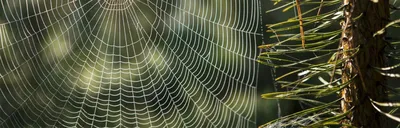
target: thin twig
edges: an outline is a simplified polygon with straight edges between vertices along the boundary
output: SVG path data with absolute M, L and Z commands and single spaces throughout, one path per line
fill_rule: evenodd
M 305 48 L 305 40 L 303 26 L 302 15 L 300 5 L 300 0 L 296 0 L 296 5 L 298 14 L 300 30 L 301 37 L 302 43 L 302 47 Z
M 323 6 L 324 0 L 321 0 L 320 6 L 317 13 L 317 17 L 318 17 L 320 13 Z

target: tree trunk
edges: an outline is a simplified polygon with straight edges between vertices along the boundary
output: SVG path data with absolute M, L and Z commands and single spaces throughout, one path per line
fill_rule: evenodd
M 341 96 L 343 99 L 341 103 L 342 112 L 350 111 L 349 115 L 341 122 L 345 124 L 350 124 L 357 127 L 369 127 L 374 128 L 385 127 L 387 124 L 386 118 L 374 109 L 371 104 L 370 99 L 377 101 L 387 101 L 387 95 L 385 85 L 386 78 L 380 74 L 374 71 L 373 67 L 384 67 L 386 59 L 384 55 L 384 49 L 386 45 L 383 39 L 384 34 L 373 37 L 373 34 L 384 27 L 388 23 L 389 15 L 389 0 L 379 0 L 376 4 L 370 0 L 344 0 L 345 9 L 344 10 L 345 21 L 341 23 L 343 32 L 342 31 L 341 44 L 344 51 L 359 47 L 360 51 L 351 57 L 355 52 L 353 51 L 345 52 L 340 56 L 346 60 L 343 65 L 342 74 L 342 81 L 345 83 L 353 78 L 352 82 L 341 91 Z

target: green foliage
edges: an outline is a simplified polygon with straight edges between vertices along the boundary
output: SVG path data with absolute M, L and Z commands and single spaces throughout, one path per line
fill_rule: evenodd
M 341 81 L 341 72 L 340 67 L 347 58 L 340 58 L 336 55 L 346 52 L 351 53 L 351 57 L 359 52 L 359 47 L 344 52 L 339 46 L 340 35 L 342 31 L 339 25 L 343 17 L 343 9 L 342 0 L 322 0 L 323 2 L 319 0 L 306 0 L 301 1 L 303 26 L 305 27 L 305 48 L 302 47 L 299 29 L 299 19 L 295 16 L 284 21 L 267 25 L 268 29 L 267 32 L 272 33 L 271 40 L 276 39 L 276 42 L 270 42 L 258 47 L 264 50 L 257 59 L 259 63 L 270 66 L 277 69 L 284 69 L 285 73 L 280 74 L 275 80 L 286 91 L 266 93 L 260 96 L 264 99 L 275 100 L 295 100 L 305 103 L 309 105 L 307 109 L 276 119 L 265 124 L 259 127 L 307 127 L 344 126 L 353 127 L 340 122 L 349 112 L 342 113 L 340 107 L 341 98 L 337 95 L 350 81 L 343 83 Z M 388 117 L 400 122 L 400 118 L 394 116 L 400 103 L 383 103 L 371 100 L 371 103 L 377 111 Z M 295 2 L 291 0 L 273 0 L 276 7 L 265 12 L 270 13 L 277 11 L 284 13 L 292 9 L 296 10 Z M 383 67 L 374 67 L 376 71 L 387 77 L 400 77 L 399 73 L 390 73 L 390 71 L 395 71 L 400 65 L 395 63 L 393 66 Z M 395 48 L 400 44 L 399 41 L 388 42 L 390 47 L 387 54 L 393 60 L 399 60 L 400 54 Z M 400 20 L 394 20 L 381 30 L 373 34 L 373 36 L 383 34 L 390 27 L 397 27 Z M 383 112 L 379 107 L 395 107 L 389 112 Z M 319 15 L 317 12 L 320 8 L 323 10 Z M 360 15 L 353 19 L 355 21 L 363 15 Z M 398 95 L 396 91 L 392 91 L 395 97 Z

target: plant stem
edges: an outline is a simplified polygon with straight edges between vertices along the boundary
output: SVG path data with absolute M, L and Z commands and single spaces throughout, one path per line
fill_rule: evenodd
M 373 67 L 384 67 L 386 59 L 383 53 L 386 44 L 383 39 L 385 34 L 373 37 L 373 33 L 383 28 L 387 24 L 387 20 L 382 19 L 389 19 L 389 4 L 387 0 L 381 0 L 377 3 L 374 3 L 369 0 L 344 0 L 344 15 L 345 21 L 341 24 L 342 26 L 341 48 L 344 50 L 352 49 L 358 47 L 360 48 L 360 52 L 353 57 L 345 60 L 342 71 L 342 82 L 345 83 L 349 81 L 352 77 L 357 76 L 347 87 L 341 90 L 341 96 L 343 99 L 341 103 L 341 108 L 343 113 L 351 111 L 346 118 L 342 120 L 342 123 L 351 125 L 357 127 L 370 127 L 372 128 L 385 127 L 387 123 L 386 119 L 371 105 L 370 98 L 376 101 L 384 101 L 387 99 L 387 95 L 385 85 L 386 78 L 380 74 L 374 71 Z M 347 58 L 351 53 L 344 52 L 341 56 L 341 58 Z M 363 14 L 359 19 L 355 18 Z M 354 109 L 349 109 L 354 107 Z

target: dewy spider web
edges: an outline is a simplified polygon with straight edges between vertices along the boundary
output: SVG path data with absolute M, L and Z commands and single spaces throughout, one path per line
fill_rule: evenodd
M 259 52 L 257 42 L 261 43 L 260 4 L 259 0 L 95 0 L 1 0 L 0 27 L 0 127 L 167 127 L 255 127 L 255 118 L 256 84 L 258 65 L 255 60 Z

